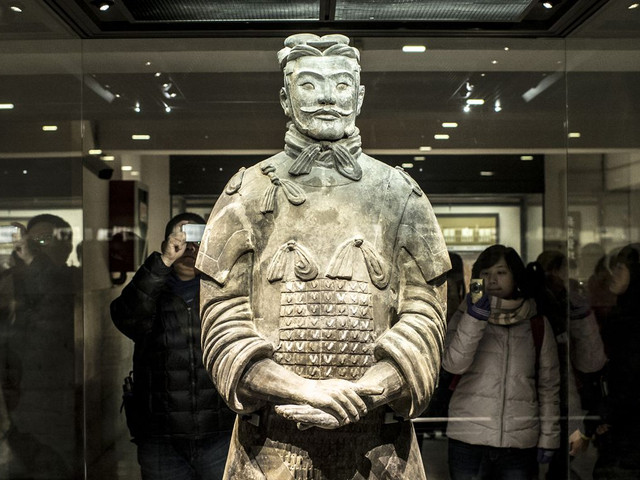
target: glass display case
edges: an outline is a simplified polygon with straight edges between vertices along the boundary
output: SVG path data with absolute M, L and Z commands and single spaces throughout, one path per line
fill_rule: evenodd
M 207 217 L 228 181 L 240 168 L 257 163 L 283 149 L 286 123 L 278 96 L 283 80 L 276 56 L 285 35 L 198 35 L 117 38 L 81 36 L 49 2 L 0 7 L 0 312 L 0 478 L 138 478 L 139 468 L 121 408 L 123 379 L 131 369 L 133 343 L 113 326 L 109 308 L 147 255 L 160 249 L 169 217 L 186 210 Z M 365 100 L 357 122 L 365 153 L 406 171 L 429 197 L 449 250 L 461 258 L 461 293 L 467 293 L 473 265 L 482 251 L 496 242 L 515 248 L 526 265 L 539 260 L 541 269 L 558 255 L 566 260 L 555 272 L 564 303 L 553 327 L 560 362 L 561 444 L 553 464 L 567 480 L 571 471 L 589 480 L 598 461 L 611 461 L 612 452 L 594 447 L 595 428 L 608 422 L 636 422 L 627 402 L 614 395 L 621 414 L 610 419 L 606 400 L 586 395 L 585 386 L 601 388 L 601 366 L 581 361 L 587 333 L 602 340 L 613 369 L 622 368 L 633 378 L 640 372 L 635 356 L 636 329 L 620 330 L 632 311 L 620 302 L 635 288 L 640 218 L 640 39 L 635 24 L 640 7 L 607 1 L 577 28 L 558 36 L 433 35 L 410 24 L 411 36 L 351 30 L 353 44 L 360 50 Z M 120 201 L 113 185 L 144 185 L 144 199 L 139 201 L 137 249 L 120 282 L 115 282 L 109 265 L 115 233 L 108 203 Z M 448 440 L 443 421 L 426 413 L 416 419 L 427 477 L 435 480 L 448 478 Z M 628 290 L 610 291 L 617 268 L 629 270 Z M 577 431 L 582 433 L 580 455 L 570 456 L 569 437 Z M 343 15 L 360 11 L 363 5 L 337 2 Z M 593 314 L 596 328 L 589 330 L 579 320 Z M 392 28 L 409 19 L 391 16 L 386 26 Z M 582 306 L 582 317 L 571 308 Z

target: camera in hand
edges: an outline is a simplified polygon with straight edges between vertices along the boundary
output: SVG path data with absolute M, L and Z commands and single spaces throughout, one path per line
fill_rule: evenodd
M 472 279 L 469 286 L 469 290 L 471 295 L 471 299 L 472 303 L 476 303 L 484 294 L 484 284 L 483 279 Z
M 202 241 L 203 236 L 206 225 L 202 224 L 186 224 L 182 226 L 182 230 L 186 235 L 186 242 L 193 242 L 198 243 Z

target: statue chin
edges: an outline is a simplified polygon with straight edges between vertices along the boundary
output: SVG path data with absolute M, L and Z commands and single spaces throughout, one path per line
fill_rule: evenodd
M 298 122 L 293 122 L 297 130 L 308 137 L 320 141 L 336 141 L 351 136 L 355 131 L 355 126 L 350 126 L 343 129 L 330 126 L 323 128 L 308 128 L 303 126 Z

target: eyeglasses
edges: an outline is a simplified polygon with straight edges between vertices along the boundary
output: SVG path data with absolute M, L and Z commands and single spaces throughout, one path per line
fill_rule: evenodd
M 64 241 L 71 241 L 73 232 L 71 228 L 56 228 L 53 233 L 43 233 L 31 236 L 32 240 L 38 244 L 44 246 L 50 244 L 53 240 Z

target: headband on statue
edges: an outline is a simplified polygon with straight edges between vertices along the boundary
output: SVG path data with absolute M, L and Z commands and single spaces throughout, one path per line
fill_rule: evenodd
M 324 56 L 337 55 L 352 58 L 359 62 L 360 58 L 359 52 L 356 48 L 349 46 L 349 38 L 340 34 L 335 34 L 320 36 L 313 34 L 306 33 L 304 34 L 294 34 L 285 39 L 284 43 L 285 47 L 278 52 L 278 59 L 281 69 L 284 70 L 288 62 L 304 56 Z

